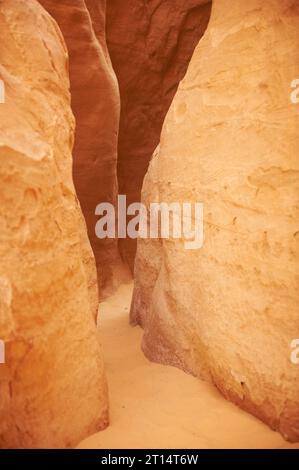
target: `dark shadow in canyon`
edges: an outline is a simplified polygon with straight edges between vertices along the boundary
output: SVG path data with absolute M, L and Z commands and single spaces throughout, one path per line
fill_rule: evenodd
M 198 0 L 126 0 L 110 0 L 107 4 L 107 21 L 106 25 L 107 43 L 113 66 L 119 82 L 121 101 L 121 110 L 118 149 L 118 172 L 119 194 L 127 195 L 127 204 L 140 201 L 140 195 L 143 181 L 152 155 L 159 142 L 163 122 L 180 82 L 185 74 L 195 48 L 205 31 L 210 18 L 212 1 Z M 127 238 L 119 241 L 120 252 L 125 263 L 133 270 L 137 241 Z

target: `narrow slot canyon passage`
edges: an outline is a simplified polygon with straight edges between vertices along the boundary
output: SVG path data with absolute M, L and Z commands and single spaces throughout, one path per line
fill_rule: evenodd
M 143 449 L 169 449 L 263 448 L 276 449 L 298 448 L 298 445 L 285 442 L 279 434 L 272 431 L 262 422 L 225 400 L 213 385 L 191 376 L 176 368 L 149 362 L 141 351 L 142 329 L 138 327 L 132 328 L 128 321 L 133 286 L 133 282 L 122 285 L 111 297 L 100 304 L 101 330 L 109 389 L 110 405 L 110 424 L 108 428 L 88 438 L 79 444 L 78 449 Z
M 107 3 L 107 21 L 106 25 L 107 45 L 119 84 L 121 105 L 117 166 L 119 194 L 126 194 L 127 205 L 140 201 L 142 184 L 154 151 L 159 143 L 163 122 L 179 85 L 185 74 L 196 46 L 206 30 L 210 18 L 212 2 L 208 0 L 165 0 L 161 2 L 157 0 L 148 1 L 134 0 L 113 0 Z M 119 240 L 119 248 L 123 260 L 133 274 L 136 249 L 136 240 L 127 237 Z
M 299 52 L 298 47 L 299 3 L 295 0 L 29 0 L 0 0 L 0 449 L 299 449 L 299 308 L 298 293 L 299 173 L 298 160 L 299 138 Z

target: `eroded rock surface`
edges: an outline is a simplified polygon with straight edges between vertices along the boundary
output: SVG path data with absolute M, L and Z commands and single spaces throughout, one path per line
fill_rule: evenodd
M 35 0 L 1 0 L 0 5 L 0 75 L 5 85 L 5 103 L 0 105 L 0 338 L 5 341 L 6 363 L 0 366 L 0 447 L 68 447 L 107 425 L 107 395 L 101 347 L 97 335 L 94 319 L 98 303 L 95 264 L 86 233 L 86 228 L 72 182 L 72 147 L 74 135 L 74 120 L 70 105 L 67 53 L 62 36 L 55 22 Z
M 159 141 L 162 124 L 178 86 L 179 81 L 183 78 L 195 47 L 206 29 L 210 16 L 211 2 L 206 0 L 108 0 L 107 5 L 107 41 L 113 65 L 119 82 L 121 99 L 121 113 L 118 150 L 118 171 L 119 193 L 127 195 L 128 204 L 139 201 L 142 184 L 151 156 Z M 122 257 L 132 270 L 136 249 L 136 240 L 127 239 L 119 241 Z
M 73 170 L 75 187 L 80 201 L 87 225 L 89 238 L 95 255 L 100 289 L 105 288 L 117 281 L 115 274 L 120 263 L 118 254 L 117 243 L 116 239 L 108 239 L 100 240 L 96 237 L 95 228 L 96 221 L 95 208 L 100 202 L 109 202 L 115 205 L 118 191 L 117 176 L 117 146 L 119 122 L 120 104 L 118 85 L 111 63 L 106 44 L 105 29 L 106 0 L 40 0 L 40 2 L 56 20 L 62 32 L 68 48 L 72 103 L 72 107 L 76 120 L 76 131 L 73 155 L 74 159 L 74 166 Z
M 299 189 L 298 185 L 299 107 L 292 104 L 290 83 L 298 74 L 299 55 L 298 51 L 299 11 L 298 2 L 293 0 L 269 1 L 255 0 L 243 1 L 214 0 L 209 28 L 196 50 L 185 78 L 181 84 L 164 124 L 160 147 L 154 156 L 144 183 L 142 200 L 147 204 L 154 202 L 204 202 L 204 247 L 196 251 L 184 249 L 183 240 L 140 240 L 138 244 L 135 291 L 132 309 L 132 321 L 143 325 L 145 331 L 143 345 L 146 355 L 152 360 L 177 366 L 196 375 L 212 380 L 226 397 L 259 417 L 290 440 L 299 440 L 299 368 L 290 360 L 292 339 L 298 337 L 299 325 L 298 278 Z

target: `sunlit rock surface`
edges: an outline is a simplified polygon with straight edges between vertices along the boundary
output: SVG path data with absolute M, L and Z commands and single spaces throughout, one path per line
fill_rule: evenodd
M 299 440 L 299 368 L 291 360 L 291 341 L 298 337 L 299 323 L 298 276 L 299 190 L 298 186 L 299 110 L 290 100 L 290 83 L 298 74 L 299 4 L 292 0 L 273 1 L 252 0 L 248 2 L 215 0 L 208 29 L 196 50 L 185 78 L 181 84 L 164 124 L 160 146 L 153 158 L 143 186 L 143 201 L 148 205 L 151 201 L 204 203 L 204 247 L 196 251 L 184 249 L 183 240 L 139 240 L 135 270 L 136 276 L 131 320 L 144 326 L 143 350 L 150 359 L 180 367 L 198 376 L 211 380 L 227 398 L 259 417 L 290 440 Z
M 101 348 L 95 326 L 95 318 L 98 301 L 95 266 L 83 219 L 72 181 L 72 149 L 74 134 L 74 120 L 70 107 L 67 51 L 61 34 L 56 24 L 35 0 L 1 0 L 0 5 L 0 74 L 5 84 L 5 103 L 0 105 L 0 337 L 5 343 L 6 363 L 0 366 L 0 446 L 17 448 L 44 447 L 72 447 L 83 438 L 107 425 L 107 395 Z

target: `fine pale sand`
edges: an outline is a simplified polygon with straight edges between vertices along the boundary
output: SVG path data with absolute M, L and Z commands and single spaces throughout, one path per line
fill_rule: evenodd
M 280 435 L 272 431 L 261 422 L 225 400 L 214 387 L 175 368 L 149 362 L 144 356 L 141 349 L 142 330 L 138 327 L 133 328 L 129 324 L 128 319 L 132 289 L 132 283 L 121 286 L 113 296 L 101 303 L 100 310 L 100 318 L 109 386 L 110 404 L 110 425 L 107 429 L 84 440 L 78 447 L 95 449 L 136 448 L 154 449 L 161 448 L 179 449 L 186 448 L 299 448 L 299 444 L 293 445 L 286 443 Z

